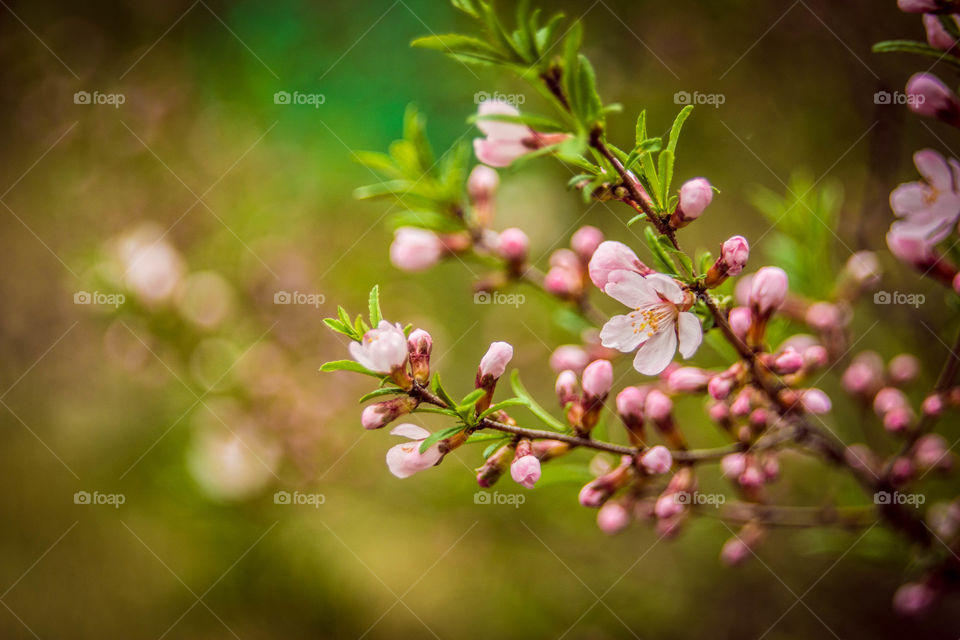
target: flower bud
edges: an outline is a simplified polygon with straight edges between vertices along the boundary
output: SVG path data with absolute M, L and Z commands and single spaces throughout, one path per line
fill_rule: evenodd
M 916 379 L 919 374 L 920 368 L 920 362 L 918 358 L 912 354 L 904 353 L 896 356 L 891 360 L 888 367 L 889 377 L 894 384 L 900 385 L 904 385 L 909 383 Z
M 942 414 L 944 407 L 944 402 L 942 397 L 938 394 L 933 394 L 924 399 L 922 406 L 922 410 L 924 414 L 933 417 L 938 417 Z
M 708 181 L 704 178 L 695 178 L 684 183 L 680 189 L 678 205 L 670 220 L 672 228 L 679 228 L 688 224 L 699 217 L 711 202 L 713 195 L 713 189 Z
M 818 344 L 807 347 L 803 350 L 803 359 L 806 365 L 811 368 L 819 368 L 825 366 L 829 361 L 829 355 L 826 348 Z
M 897 590 L 893 598 L 893 608 L 899 614 L 907 616 L 916 616 L 925 613 L 935 602 L 937 594 L 927 583 L 906 583 Z M 901 0 L 901 7 L 905 1 L 905 0 Z
M 680 514 L 684 509 L 683 503 L 678 498 L 677 493 L 664 493 L 657 499 L 654 510 L 655 515 L 661 519 L 668 519 Z
M 925 470 L 939 467 L 942 468 L 948 468 L 952 465 L 952 460 L 947 441 L 941 436 L 937 434 L 926 434 L 918 439 L 913 448 L 912 455 L 918 467 Z
M 673 460 L 670 451 L 662 445 L 658 445 L 651 448 L 642 455 L 640 459 L 640 463 L 649 474 L 660 474 L 667 473 L 673 465 Z
M 532 489 L 541 476 L 541 464 L 539 459 L 533 455 L 525 455 L 516 459 L 511 465 L 511 476 L 514 481 L 528 489 Z
M 555 388 L 561 406 L 565 406 L 568 403 L 578 400 L 578 383 L 576 374 L 571 370 L 561 371 L 556 381 Z
M 710 396 L 716 400 L 724 400 L 731 394 L 735 380 L 731 377 L 721 374 L 712 377 L 709 382 L 707 389 Z
M 544 287 L 547 292 L 562 298 L 578 298 L 582 291 L 582 284 L 579 276 L 575 271 L 562 267 L 552 267 L 548 271 L 544 279 Z
M 428 332 L 422 329 L 415 329 L 409 336 L 407 342 L 410 362 L 414 377 L 419 383 L 425 383 L 429 381 L 430 375 L 430 358 L 432 347 L 432 337 Z
M 723 457 L 721 460 L 721 468 L 724 476 L 728 478 L 738 478 L 745 470 L 747 466 L 747 456 L 743 453 L 733 453 Z
M 844 372 L 841 380 L 844 387 L 848 392 L 865 397 L 873 396 L 883 383 L 883 371 L 884 367 L 882 358 L 873 351 L 864 351 L 857 355 L 851 364 Z
M 851 281 L 859 288 L 863 288 L 873 286 L 879 283 L 882 271 L 877 257 L 875 253 L 868 251 L 860 251 L 853 254 L 846 263 L 843 270 L 843 276 Z
M 613 382 L 613 369 L 611 363 L 607 360 L 596 360 L 585 368 L 582 378 L 582 385 L 585 395 L 587 401 L 602 401 L 606 397 L 610 390 Z
M 742 339 L 746 337 L 748 331 L 752 323 L 752 311 L 747 307 L 736 307 L 730 310 L 728 317 L 728 322 L 733 333 Z
M 927 41 L 932 47 L 945 51 L 949 51 L 955 47 L 957 43 L 956 39 L 944 28 L 939 16 L 931 14 L 925 14 L 923 17 L 923 22 L 926 33 Z M 956 25 L 954 16 L 949 16 L 948 19 L 953 20 Z
M 907 430 L 914 419 L 913 411 L 908 407 L 895 407 L 883 415 L 883 424 L 885 429 L 892 433 L 901 433 Z
M 673 408 L 673 404 L 670 398 L 660 391 L 655 389 L 647 394 L 644 405 L 645 414 L 655 421 L 663 421 L 669 419 Z
M 383 320 L 377 327 L 366 332 L 360 342 L 352 342 L 349 346 L 350 354 L 358 363 L 376 373 L 389 374 L 395 377 L 398 385 L 404 388 L 409 388 L 410 381 L 404 370 L 408 359 L 407 338 L 400 327 Z
M 607 501 L 613 494 L 627 483 L 632 476 L 632 460 L 630 456 L 623 456 L 618 467 L 606 474 L 592 481 L 583 487 L 579 495 L 579 503 L 586 507 L 595 508 L 599 507 Z
M 631 520 L 631 515 L 628 509 L 624 505 L 619 502 L 608 502 L 599 509 L 597 517 L 598 526 L 605 534 L 612 535 L 619 532 L 630 524 Z
M 901 11 L 909 13 L 938 13 L 957 10 L 957 3 L 953 0 L 898 0 L 898 6 Z
M 729 407 L 725 404 L 721 402 L 717 402 L 710 406 L 708 413 L 708 417 L 714 422 L 726 428 L 730 418 L 730 414 Z
M 498 251 L 501 257 L 515 265 L 523 264 L 527 258 L 529 250 L 529 239 L 525 233 L 519 228 L 508 228 L 499 234 Z
M 821 332 L 825 332 L 840 328 L 845 324 L 843 316 L 840 310 L 836 305 L 826 302 L 817 302 L 810 306 L 805 314 L 805 321 L 811 327 Z
M 590 361 L 589 355 L 585 349 L 577 345 L 562 345 L 555 350 L 550 358 L 550 366 L 552 370 L 558 373 L 566 370 L 571 370 L 578 374 L 581 373 Z
M 750 296 L 751 307 L 761 316 L 767 316 L 781 307 L 785 301 L 788 287 L 788 279 L 786 273 L 778 267 L 762 267 L 754 276 L 751 287 Z
M 584 263 L 588 263 L 595 252 L 604 240 L 604 235 L 600 230 L 592 226 L 584 226 L 577 230 L 573 235 L 571 239 L 571 247 L 577 254 Z
M 960 293 L 960 271 L 954 277 L 952 281 L 952 288 L 956 293 Z
M 711 378 L 709 373 L 696 367 L 681 367 L 676 369 L 668 376 L 667 385 L 671 391 L 680 392 L 696 392 L 705 390 Z
M 367 406 L 363 411 L 361 417 L 362 426 L 369 430 L 382 428 L 399 417 L 409 413 L 418 406 L 419 402 L 416 398 L 405 395 Z
M 795 373 L 801 369 L 804 365 L 804 359 L 801 354 L 791 347 L 789 347 L 777 356 L 773 361 L 772 370 L 779 375 L 786 375 Z
M 762 541 L 764 532 L 761 527 L 753 523 L 748 523 L 735 535 L 726 541 L 723 546 L 721 552 L 721 561 L 728 566 L 734 566 L 742 563 L 754 554 L 754 550 Z
M 960 126 L 960 101 L 954 92 L 950 89 L 937 77 L 928 73 L 918 73 L 911 77 L 906 87 L 906 92 L 908 96 L 908 107 L 918 115 L 936 118 L 946 123 L 956 126 Z
M 614 241 L 606 241 L 601 243 L 591 257 L 588 268 L 590 279 L 602 292 L 606 286 L 611 273 L 620 270 L 632 271 L 644 276 L 655 272 L 645 265 L 627 245 Z
M 497 171 L 485 165 L 480 164 L 474 167 L 470 174 L 467 185 L 468 193 L 471 200 L 475 205 L 481 203 L 491 200 L 494 196 L 499 185 L 500 180 Z
M 488 350 L 481 360 L 478 371 L 478 377 L 482 379 L 488 377 L 495 379 L 499 378 L 504 374 L 507 365 L 513 357 L 513 348 L 509 343 L 503 342 L 495 342 L 490 345 Z
M 738 235 L 730 238 L 722 244 L 720 257 L 708 271 L 705 283 L 705 287 L 712 288 L 718 286 L 730 276 L 736 276 L 741 273 L 749 258 L 749 244 L 743 236 Z
M 749 414 L 752 408 L 753 401 L 751 389 L 749 388 L 743 388 L 737 395 L 730 407 L 731 414 L 735 417 L 743 417 Z
M 811 388 L 802 391 L 800 395 L 800 403 L 807 412 L 815 414 L 823 414 L 829 412 L 832 407 L 831 399 L 821 389 Z
M 873 406 L 874 410 L 878 416 L 882 417 L 890 411 L 896 408 L 904 408 L 909 406 L 906 396 L 898 389 L 891 387 L 887 387 L 880 390 L 876 395 L 874 399 Z
M 513 448 L 509 445 L 504 445 L 495 451 L 477 471 L 477 481 L 480 487 L 488 488 L 494 485 L 506 469 L 513 452 Z
M 411 227 L 402 227 L 396 230 L 394 240 L 390 247 L 390 260 L 395 267 L 402 270 L 412 272 L 425 270 L 437 264 L 445 251 L 442 240 L 433 232 L 423 229 Z

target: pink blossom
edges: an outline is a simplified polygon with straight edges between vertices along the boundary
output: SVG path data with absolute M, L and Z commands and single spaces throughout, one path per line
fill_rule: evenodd
M 890 362 L 888 368 L 890 377 L 893 382 L 901 385 L 906 384 L 914 380 L 918 376 L 920 369 L 920 362 L 918 358 L 911 354 L 905 353 L 895 356 Z
M 616 397 L 616 405 L 618 414 L 626 421 L 634 421 L 642 423 L 643 419 L 643 412 L 644 404 L 647 394 L 646 390 L 636 387 L 631 386 L 623 389 Z
M 515 460 L 511 465 L 511 476 L 514 481 L 528 489 L 532 489 L 541 476 L 541 464 L 539 459 L 533 455 L 525 455 Z
M 411 412 L 416 407 L 418 403 L 415 399 L 405 395 L 393 399 L 367 406 L 363 411 L 361 417 L 362 426 L 366 429 L 379 429 L 401 416 Z
M 883 415 L 883 422 L 884 428 L 892 433 L 897 433 L 904 432 L 914 420 L 914 416 L 912 410 L 908 407 L 895 407 Z
M 529 239 L 524 231 L 518 228 L 508 228 L 500 233 L 498 244 L 498 252 L 502 257 L 510 262 L 517 263 L 521 263 L 526 259 L 529 249 Z
M 409 423 L 404 423 L 391 430 L 391 434 L 405 437 L 411 441 L 396 445 L 389 450 L 386 455 L 387 466 L 392 474 L 399 478 L 405 478 L 436 465 L 444 457 L 439 448 L 439 443 L 434 443 L 422 455 L 419 451 L 421 444 L 431 434 L 426 429 Z
M 683 512 L 684 508 L 683 504 L 678 498 L 676 493 L 665 493 L 657 499 L 654 510 L 656 516 L 661 519 L 669 519 Z
M 476 203 L 486 201 L 493 197 L 499 185 L 500 180 L 497 171 L 485 165 L 481 164 L 474 167 L 470 174 L 467 184 L 468 193 L 472 201 Z
M 803 358 L 806 364 L 811 367 L 816 368 L 825 366 L 829 360 L 829 354 L 824 346 L 817 344 L 808 347 L 803 350 Z
M 954 158 L 946 159 L 935 150 L 925 149 L 914 154 L 914 164 L 924 180 L 899 185 L 890 195 L 890 205 L 899 220 L 891 226 L 892 243 L 888 235 L 888 243 L 892 252 L 906 262 L 913 263 L 924 258 L 927 253 L 906 238 L 923 238 L 927 248 L 944 239 L 950 233 L 960 214 L 960 164 Z
M 729 407 L 725 404 L 721 402 L 714 403 L 716 404 L 711 405 L 708 411 L 708 417 L 713 421 L 717 423 L 724 423 L 729 419 L 730 415 Z
M 911 77 L 906 87 L 908 98 L 907 104 L 910 109 L 919 115 L 936 118 L 942 121 L 956 126 L 960 124 L 960 100 L 953 91 L 934 75 L 927 73 L 918 73 Z
M 956 293 L 960 293 L 960 271 L 954 277 L 952 283 L 952 287 Z
M 571 239 L 571 247 L 584 262 L 588 262 L 604 240 L 604 235 L 600 230 L 592 226 L 584 226 L 577 230 L 573 235 Z
M 775 357 L 773 368 L 777 374 L 784 375 L 795 373 L 803 367 L 804 363 L 804 359 L 801 354 L 791 347 L 786 349 Z
M 603 346 L 628 353 L 638 348 L 633 364 L 638 372 L 648 375 L 657 375 L 665 369 L 678 349 L 684 358 L 689 358 L 695 353 L 702 340 L 702 329 L 697 315 L 680 309 L 689 303 L 686 294 L 675 280 L 661 274 L 655 274 L 644 277 L 635 272 L 621 270 L 611 272 L 604 292 L 634 310 L 626 315 L 614 316 L 602 328 L 600 335 Z
M 646 396 L 644 406 L 645 413 L 653 420 L 658 422 L 666 420 L 670 415 L 673 409 L 673 403 L 669 397 L 657 389 L 652 389 Z
M 430 357 L 433 343 L 431 335 L 426 331 L 422 329 L 415 329 L 409 336 L 407 342 L 410 362 L 412 371 L 416 380 L 422 383 L 429 380 L 430 368 Z
M 788 278 L 786 273 L 778 267 L 762 267 L 754 276 L 751 287 L 750 296 L 751 306 L 756 309 L 762 315 L 766 315 L 780 308 L 785 301 L 788 287 Z
M 364 334 L 361 342 L 352 342 L 349 346 L 349 351 L 354 360 L 368 369 L 376 373 L 389 374 L 405 365 L 408 355 L 407 338 L 399 324 L 393 325 L 383 319 L 376 329 L 372 329 Z
M 743 339 L 746 335 L 752 322 L 752 311 L 747 307 L 735 307 L 728 313 L 728 322 L 734 334 Z
M 518 109 L 502 101 L 486 100 L 479 104 L 477 128 L 487 137 L 474 139 L 474 151 L 480 161 L 493 167 L 505 167 L 510 165 L 514 160 L 535 150 L 561 142 L 570 136 L 566 134 L 542 134 L 534 131 L 525 125 L 514 122 L 501 121 L 485 118 L 489 116 L 508 116 L 517 117 L 520 113 Z
M 420 271 L 431 267 L 438 263 L 444 252 L 444 246 L 439 236 L 428 230 L 412 227 L 402 227 L 396 230 L 394 240 L 390 247 L 390 259 L 393 265 L 399 269 L 406 271 Z
M 479 377 L 482 378 L 489 376 L 495 379 L 500 378 L 505 371 L 507 365 L 513 357 L 513 348 L 509 343 L 503 342 L 495 342 L 490 345 L 488 350 L 481 360 L 479 367 Z
M 590 279 L 601 291 L 605 290 L 612 273 L 618 271 L 632 271 L 642 275 L 647 275 L 653 273 L 636 255 L 627 245 L 614 241 L 606 241 L 601 243 L 591 257 L 588 268 Z
M 556 266 L 549 269 L 544 280 L 544 288 L 550 293 L 562 297 L 574 297 L 580 293 L 581 289 L 581 278 L 577 272 L 563 267 Z
M 681 188 L 679 193 L 678 212 L 683 220 L 690 221 L 697 219 L 711 202 L 713 195 L 713 189 L 708 181 L 704 178 L 695 178 L 684 183 Z
M 891 387 L 887 387 L 880 390 L 876 395 L 874 399 L 873 406 L 874 410 L 878 416 L 883 416 L 890 411 L 896 408 L 903 408 L 909 406 L 906 397 L 903 392 L 898 389 Z
M 641 464 L 648 473 L 655 474 L 660 474 L 667 473 L 672 466 L 673 462 L 672 456 L 669 450 L 660 444 L 651 448 L 642 455 L 640 459 Z
M 893 600 L 893 607 L 896 612 L 902 615 L 909 616 L 914 616 L 922 614 L 929 609 L 936 599 L 936 593 L 931 587 L 924 583 L 906 583 L 899 588 L 894 595 Z M 902 5 L 904 0 L 900 0 Z
M 747 456 L 742 453 L 733 453 L 723 457 L 721 460 L 721 468 L 724 476 L 731 478 L 737 478 L 744 472 L 747 466 Z
M 710 380 L 707 387 L 709 395 L 716 400 L 724 400 L 731 394 L 735 380 L 731 377 L 722 374 L 713 376 Z
M 596 360 L 586 367 L 582 376 L 582 386 L 586 396 L 589 399 L 603 399 L 609 392 L 613 382 L 613 371 L 611 363 L 606 360 Z
M 930 239 L 916 234 L 914 228 L 910 227 L 898 226 L 899 223 L 895 222 L 886 236 L 887 245 L 893 255 L 904 264 L 920 269 L 925 269 L 938 260 L 932 249 Z
M 956 39 L 945 29 L 940 20 L 939 16 L 931 14 L 925 14 L 923 17 L 923 22 L 926 33 L 927 41 L 932 47 L 946 51 L 951 50 L 957 43 Z M 954 16 L 948 16 L 948 19 L 953 20 L 956 25 Z
M 735 536 L 728 539 L 724 544 L 721 551 L 721 562 L 728 566 L 735 566 L 740 564 L 750 557 L 751 551 L 748 545 L 739 538 Z
M 679 367 L 669 375 L 667 382 L 668 387 L 673 391 L 682 392 L 694 392 L 704 390 L 711 378 L 711 374 L 697 367 Z
M 577 345 L 562 345 L 555 350 L 550 358 L 550 366 L 552 370 L 559 373 L 560 371 L 569 370 L 579 373 L 589 364 L 590 360 L 589 356 L 585 349 Z
M 760 468 L 753 465 L 751 465 L 746 467 L 743 473 L 739 476 L 738 480 L 742 487 L 753 488 L 761 487 L 766 480 L 766 476 Z
M 567 370 L 560 373 L 557 378 L 555 386 L 555 390 L 561 405 L 565 405 L 569 402 L 576 400 L 578 396 L 578 383 L 576 374 L 571 370 Z
M 932 13 L 940 11 L 944 8 L 944 0 L 898 0 L 898 6 L 901 11 L 909 13 Z
M 873 286 L 879 282 L 882 271 L 876 254 L 870 251 L 858 251 L 851 256 L 847 261 L 844 268 L 844 274 L 859 286 Z
M 835 305 L 827 302 L 818 302 L 811 305 L 808 309 L 805 315 L 805 319 L 808 324 L 815 329 L 822 332 L 840 328 L 844 325 L 843 318 L 839 308 Z
M 749 256 L 749 246 L 746 239 L 742 236 L 733 236 L 724 242 L 721 249 L 721 259 L 725 267 L 726 273 L 731 276 L 736 276 L 740 274 L 747 263 Z
M 597 520 L 599 528 L 608 535 L 612 535 L 620 531 L 629 525 L 631 520 L 631 515 L 628 509 L 623 505 L 618 502 L 607 502 L 598 510 Z
M 844 372 L 842 378 L 842 383 L 845 389 L 850 393 L 867 396 L 873 395 L 882 384 L 883 376 L 883 362 L 879 355 L 871 351 L 866 351 L 857 355 L 851 364 Z
M 918 439 L 913 448 L 913 457 L 919 467 L 924 469 L 928 469 L 936 467 L 949 467 L 952 460 L 949 451 L 949 446 L 946 440 L 938 434 L 926 434 Z
M 805 410 L 814 414 L 823 414 L 828 412 L 832 409 L 832 404 L 828 395 L 819 389 L 811 388 L 802 391 L 800 397 L 800 401 Z
M 944 402 L 942 398 L 939 394 L 934 394 L 929 396 L 923 401 L 922 408 L 924 414 L 934 417 L 938 417 L 942 412 L 944 408 Z

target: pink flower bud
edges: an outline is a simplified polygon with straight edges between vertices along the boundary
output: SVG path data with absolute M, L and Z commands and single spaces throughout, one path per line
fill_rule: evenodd
M 667 380 L 667 384 L 671 391 L 680 392 L 692 392 L 703 391 L 706 387 L 712 376 L 707 372 L 697 367 L 681 367 L 674 370 L 669 376 Z
M 499 185 L 500 180 L 497 171 L 485 165 L 481 164 L 474 167 L 470 174 L 467 185 L 469 197 L 475 203 L 485 201 L 491 199 L 494 195 Z
M 788 278 L 786 273 L 778 267 L 762 267 L 754 276 L 751 287 L 750 297 L 751 305 L 762 315 L 767 315 L 780 308 L 785 301 L 788 287 Z
M 936 118 L 947 123 L 955 125 L 960 124 L 960 99 L 937 77 L 928 73 L 919 73 L 912 76 L 908 82 L 906 89 L 908 96 L 908 107 L 919 115 Z
M 428 332 L 422 329 L 415 329 L 409 336 L 407 342 L 410 363 L 415 379 L 423 384 L 429 380 L 430 370 L 430 357 L 432 349 L 432 337 Z
M 641 456 L 640 462 L 647 472 L 653 474 L 660 474 L 667 473 L 672 466 L 673 462 L 672 456 L 669 450 L 660 444 L 651 448 Z
M 544 288 L 551 294 L 561 297 L 574 297 L 580 293 L 581 286 L 581 282 L 577 273 L 566 268 L 560 267 L 552 267 L 545 276 L 544 281 Z
M 746 335 L 752 322 L 752 311 L 747 307 L 736 307 L 730 310 L 728 318 L 728 322 L 734 334 L 743 339 Z
M 601 243 L 591 257 L 588 268 L 591 281 L 602 291 L 606 287 L 611 273 L 620 270 L 632 271 L 645 275 L 652 273 L 651 269 L 641 262 L 633 250 L 624 244 L 616 241 L 606 241 Z
M 752 394 L 750 388 L 746 388 L 741 390 L 730 407 L 731 414 L 736 417 L 741 417 L 745 416 L 751 411 L 752 403 Z
M 844 268 L 844 275 L 861 287 L 868 286 L 872 286 L 878 283 L 882 273 L 878 258 L 875 253 L 868 251 L 860 251 L 853 254 L 848 260 Z
M 767 481 L 775 480 L 778 477 L 780 469 L 779 462 L 775 455 L 771 455 L 763 462 L 762 469 Z
M 586 396 L 589 399 L 603 399 L 609 392 L 613 382 L 613 371 L 612 364 L 607 360 L 596 360 L 589 365 L 585 369 L 582 376 L 582 386 Z
M 804 409 L 810 413 L 817 414 L 823 414 L 829 412 L 832 407 L 831 399 L 821 389 L 811 388 L 802 391 L 800 397 L 800 401 Z
M 575 232 L 571 239 L 571 247 L 584 262 L 588 262 L 600 245 L 604 240 L 604 235 L 600 230 L 592 226 L 584 226 Z
M 901 262 L 913 267 L 923 269 L 935 262 L 937 258 L 933 253 L 930 246 L 924 237 L 896 229 L 891 229 L 886 236 L 887 245 L 893 255 Z
M 803 359 L 806 364 L 812 368 L 817 368 L 825 366 L 829 360 L 829 356 L 826 348 L 821 345 L 811 345 L 803 350 Z
M 730 411 L 726 404 L 718 402 L 709 407 L 708 416 L 714 423 L 723 423 L 730 419 Z
M 943 0 L 898 0 L 898 6 L 901 11 L 909 13 L 932 13 L 940 11 L 948 7 L 948 3 Z
M 376 328 L 366 332 L 363 337 L 361 342 L 352 342 L 349 346 L 350 355 L 359 363 L 368 369 L 377 373 L 389 374 L 398 369 L 403 368 L 406 363 L 408 356 L 407 338 L 399 325 L 392 325 L 384 319 Z
M 762 486 L 766 480 L 766 476 L 758 466 L 748 466 L 738 478 L 739 483 L 744 487 L 749 488 L 757 488 Z
M 416 408 L 419 403 L 416 399 L 409 396 L 399 396 L 399 397 L 386 401 L 367 406 L 363 411 L 361 417 L 362 426 L 366 429 L 379 429 L 401 416 L 409 413 Z
M 842 314 L 837 306 L 827 302 L 818 302 L 811 305 L 808 309 L 805 315 L 805 320 L 810 326 L 819 331 L 823 332 L 842 327 L 844 323 Z
M 894 384 L 904 385 L 916 379 L 919 374 L 920 368 L 920 362 L 918 358 L 911 354 L 904 353 L 896 356 L 890 361 L 888 369 L 891 380 Z
M 529 249 L 529 240 L 526 234 L 520 228 L 508 228 L 500 233 L 499 237 L 498 252 L 505 259 L 513 263 L 521 263 L 525 261 L 527 257 Z
M 883 424 L 886 430 L 892 433 L 900 433 L 905 431 L 910 425 L 914 419 L 913 412 L 907 407 L 896 407 L 883 414 Z
M 662 495 L 657 499 L 654 510 L 655 515 L 661 519 L 669 519 L 683 512 L 684 508 L 680 500 L 677 499 L 677 494 L 673 493 L 667 493 Z
M 651 419 L 658 422 L 663 421 L 668 419 L 673 409 L 673 403 L 670 398 L 659 390 L 653 389 L 647 394 L 644 405 L 644 411 Z
M 595 481 L 584 486 L 578 495 L 578 499 L 581 505 L 590 508 L 597 508 L 603 505 L 610 496 L 610 491 L 602 485 L 597 484 Z
M 507 365 L 513 357 L 513 348 L 509 343 L 503 342 L 495 342 L 490 345 L 488 350 L 481 360 L 479 367 L 479 377 L 482 378 L 488 376 L 497 379 L 501 377 L 505 371 Z
M 630 386 L 623 389 L 616 397 L 616 405 L 618 414 L 627 422 L 634 421 L 642 423 L 643 419 L 643 409 L 647 393 L 639 388 Z
M 711 202 L 713 195 L 713 190 L 709 182 L 704 178 L 695 178 L 684 183 L 680 190 L 678 208 L 683 219 L 688 221 L 697 219 Z
M 933 417 L 939 417 L 944 409 L 944 403 L 942 397 L 937 394 L 929 396 L 923 401 L 922 410 L 924 414 Z
M 951 36 L 941 23 L 939 16 L 930 14 L 923 15 L 923 22 L 926 33 L 927 41 L 932 47 L 945 51 L 951 50 L 957 43 L 953 36 Z M 951 15 L 948 19 L 955 20 Z
M 406 271 L 419 271 L 427 269 L 435 265 L 440 259 L 444 252 L 444 245 L 440 238 L 433 232 L 423 229 L 412 227 L 401 227 L 395 231 L 394 240 L 390 247 L 390 259 L 393 265 L 399 269 Z
M 734 382 L 733 378 L 723 375 L 715 375 L 709 381 L 707 389 L 710 396 L 716 400 L 724 400 L 729 396 L 732 390 Z
M 550 358 L 550 366 L 552 370 L 558 373 L 562 371 L 569 370 L 579 373 L 589 364 L 590 360 L 588 353 L 585 349 L 577 345 L 562 345 L 555 350 Z
M 918 467 L 925 469 L 929 469 L 937 467 L 943 467 L 948 468 L 952 461 L 949 451 L 949 446 L 946 440 L 941 436 L 937 434 L 926 434 L 918 439 L 913 448 L 913 457 Z
M 778 355 L 777 355 L 773 363 L 773 369 L 775 373 L 782 375 L 786 375 L 794 373 L 800 370 L 804 365 L 804 359 L 802 355 L 793 348 L 788 348 Z
M 571 370 L 561 371 L 556 381 L 555 389 L 561 405 L 565 405 L 569 402 L 576 400 L 578 396 L 578 383 L 576 374 Z
M 924 583 L 908 583 L 901 586 L 894 595 L 893 600 L 893 607 L 896 612 L 902 615 L 909 616 L 916 616 L 925 613 L 933 604 L 936 598 L 936 593 L 931 587 Z M 905 0 L 901 0 L 901 6 L 904 4 Z
M 842 384 L 847 391 L 854 394 L 866 396 L 872 396 L 882 384 L 883 374 L 883 359 L 873 351 L 864 351 L 857 355 L 851 364 L 845 371 L 842 377 Z
M 915 473 L 916 467 L 911 459 L 904 457 L 899 457 L 893 461 L 891 468 L 890 475 L 891 482 L 896 486 L 901 486 L 907 483 Z
M 514 481 L 528 489 L 532 489 L 541 476 L 541 464 L 539 459 L 533 455 L 525 455 L 515 460 L 511 465 L 511 476 Z
M 612 535 L 620 531 L 629 525 L 631 521 L 631 515 L 628 509 L 618 502 L 607 502 L 598 510 L 597 520 L 599 528 L 608 535 Z
M 959 271 L 955 277 L 954 275 L 954 278 L 952 282 L 952 287 L 956 293 L 960 293 L 960 273 Z
M 890 411 L 896 408 L 901 408 L 908 407 L 908 402 L 904 393 L 897 388 L 887 387 L 880 390 L 876 395 L 874 399 L 873 406 L 874 410 L 878 416 L 883 416 Z
M 741 236 L 733 236 L 723 243 L 721 251 L 721 260 L 725 267 L 727 275 L 731 276 L 735 276 L 739 275 L 749 259 L 749 246 L 746 239 Z
M 737 478 L 746 470 L 747 464 L 747 456 L 742 453 L 733 453 L 723 457 L 721 460 L 721 468 L 724 476 L 730 478 Z
M 735 536 L 726 541 L 723 546 L 721 552 L 721 562 L 728 566 L 735 566 L 741 564 L 751 556 L 750 548 L 739 538 Z
M 769 418 L 769 414 L 767 410 L 763 408 L 756 408 L 749 414 L 749 422 L 752 428 L 756 431 L 761 431 L 766 428 Z

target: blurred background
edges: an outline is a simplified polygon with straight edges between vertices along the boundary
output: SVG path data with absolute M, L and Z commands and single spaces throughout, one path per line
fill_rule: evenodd
M 557 482 L 525 493 L 521 506 L 474 504 L 480 448 L 458 450 L 437 469 L 399 482 L 382 461 L 396 437 L 360 428 L 358 398 L 371 388 L 359 375 L 318 373 L 320 363 L 346 356 L 346 344 L 321 324 L 340 304 L 357 313 L 377 282 L 387 318 L 427 328 L 434 336 L 434 366 L 461 395 L 472 387 L 474 367 L 491 340 L 511 341 L 527 387 L 547 406 L 553 406 L 549 353 L 578 336 L 554 322 L 554 305 L 530 290 L 519 307 L 471 305 L 471 272 L 456 260 L 422 275 L 407 276 L 389 266 L 388 203 L 355 201 L 351 190 L 376 179 L 351 156 L 356 150 L 382 150 L 400 134 L 404 107 L 414 101 L 429 118 L 430 137 L 438 150 L 477 134 L 467 122 L 478 91 L 525 95 L 524 109 L 546 112 L 533 91 L 517 82 L 408 46 L 414 37 L 469 28 L 464 17 L 439 0 L 89 2 L 4 0 L 0 12 L 2 161 L 0 168 L 1 255 L 0 463 L 7 488 L 0 496 L 0 636 L 7 638 L 726 638 L 895 637 L 956 638 L 959 607 L 950 599 L 925 621 L 906 621 L 890 612 L 891 593 L 916 567 L 903 541 L 882 531 L 776 531 L 753 562 L 728 570 L 716 560 L 730 529 L 714 519 L 696 520 L 677 540 L 661 540 L 650 526 L 636 525 L 613 539 L 598 532 L 594 513 L 576 505 L 577 485 Z M 765 2 L 592 0 L 539 3 L 586 20 L 585 50 L 597 67 L 604 100 L 626 105 L 610 122 L 612 140 L 630 141 L 636 112 L 646 107 L 652 132 L 666 132 L 677 110 L 676 91 L 724 95 L 723 105 L 697 107 L 678 150 L 678 180 L 705 174 L 723 192 L 684 242 L 712 249 L 733 232 L 749 237 L 757 263 L 775 237 L 748 199 L 758 184 L 781 194 L 795 169 L 843 191 L 834 264 L 823 264 L 826 278 L 856 249 L 883 247 L 890 188 L 916 176 L 909 155 L 927 145 L 949 153 L 952 131 L 909 115 L 903 105 L 875 103 L 875 91 L 899 91 L 923 60 L 870 54 L 871 43 L 888 38 L 924 39 L 920 19 L 899 13 L 893 0 Z M 628 210 L 587 205 L 565 188 L 569 170 L 545 160 L 504 173 L 495 226 L 527 228 L 539 263 L 587 222 L 639 248 Z M 881 324 L 862 316 L 863 343 L 888 357 L 907 349 L 939 364 L 947 351 L 934 337 L 947 323 L 942 302 L 932 291 L 921 313 L 928 329 L 905 322 L 912 309 L 885 307 Z M 808 504 L 863 501 L 854 486 L 802 458 L 786 459 L 773 496 Z M 695 400 L 679 413 L 696 447 L 722 443 Z M 829 423 L 847 443 L 863 439 L 856 407 L 839 402 Z M 926 285 L 907 275 L 887 277 L 888 289 L 927 292 Z M 276 91 L 317 96 L 311 104 L 276 104 Z M 705 348 L 698 363 L 721 362 Z

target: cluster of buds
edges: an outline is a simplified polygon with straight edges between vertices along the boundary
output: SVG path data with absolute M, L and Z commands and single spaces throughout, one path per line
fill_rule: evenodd
M 555 388 L 560 403 L 564 410 L 567 421 L 578 435 L 587 436 L 596 425 L 599 419 L 607 396 L 613 384 L 613 369 L 609 360 L 595 360 L 584 368 L 580 383 L 574 370 L 563 370 L 557 377 Z
M 549 260 L 550 267 L 544 278 L 544 288 L 550 293 L 564 299 L 578 301 L 582 300 L 586 292 L 586 286 L 589 282 L 588 277 L 588 266 L 593 255 L 604 240 L 601 230 L 591 226 L 584 226 L 577 230 L 571 238 L 570 248 L 561 248 L 552 253 Z

